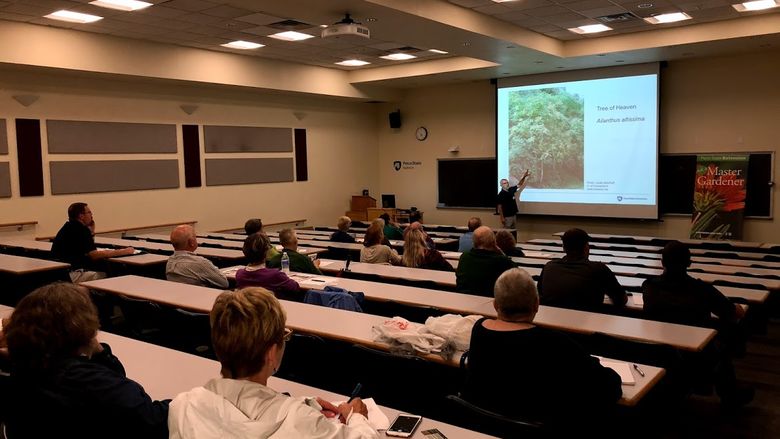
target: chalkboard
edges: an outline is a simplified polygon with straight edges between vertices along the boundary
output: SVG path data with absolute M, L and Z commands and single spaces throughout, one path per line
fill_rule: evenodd
M 495 201 L 498 190 L 497 167 L 495 158 L 477 158 L 473 159 L 438 159 L 438 208 L 495 208 Z
M 659 213 L 664 214 L 692 214 L 696 164 L 697 155 L 693 154 L 684 155 L 680 154 L 661 154 L 659 162 Z M 745 206 L 745 215 L 752 217 L 772 217 L 771 205 L 773 174 L 772 169 L 773 153 L 750 153 L 747 176 L 747 192 Z

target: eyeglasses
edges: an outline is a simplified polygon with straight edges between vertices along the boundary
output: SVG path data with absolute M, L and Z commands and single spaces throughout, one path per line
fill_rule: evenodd
M 285 327 L 283 332 L 282 339 L 283 342 L 289 342 L 292 336 L 293 332 L 293 330 Z

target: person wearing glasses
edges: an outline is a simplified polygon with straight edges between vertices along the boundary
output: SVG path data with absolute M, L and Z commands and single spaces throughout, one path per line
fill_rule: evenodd
M 269 379 L 280 367 L 285 349 L 285 344 L 293 332 L 285 328 L 286 316 L 279 302 L 271 292 L 263 288 L 254 287 L 223 293 L 217 298 L 210 314 L 210 321 L 214 351 L 221 365 L 221 378 L 212 379 L 203 386 L 178 395 L 171 403 L 168 423 L 171 439 L 265 438 L 375 438 L 379 435 L 368 422 L 366 405 L 358 398 L 337 407 L 321 399 L 285 396 L 269 387 Z

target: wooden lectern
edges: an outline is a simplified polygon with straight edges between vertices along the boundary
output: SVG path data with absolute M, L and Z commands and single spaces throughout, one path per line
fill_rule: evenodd
M 350 210 L 344 214 L 349 217 L 354 221 L 368 221 L 368 209 L 376 207 L 377 203 L 377 200 L 369 196 L 363 196 L 353 195 L 350 204 Z

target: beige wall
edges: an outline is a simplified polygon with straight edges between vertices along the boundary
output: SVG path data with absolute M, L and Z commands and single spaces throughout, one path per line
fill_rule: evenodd
M 73 201 L 86 201 L 95 213 L 98 231 L 131 226 L 197 220 L 201 229 L 210 230 L 240 226 L 248 217 L 259 216 L 267 223 L 304 218 L 311 224 L 331 223 L 348 208 L 349 197 L 367 187 L 376 193 L 376 105 L 322 100 L 306 96 L 263 95 L 254 91 L 232 91 L 223 93 L 203 87 L 124 79 L 79 77 L 64 73 L 0 69 L 0 118 L 8 119 L 13 198 L 0 200 L 1 224 L 13 221 L 38 220 L 38 226 L 19 233 L 12 228 L 0 229 L 0 235 L 20 235 L 45 236 L 54 234 L 66 219 L 66 208 Z M 293 127 L 307 129 L 309 181 L 301 182 L 216 187 L 184 188 L 183 162 L 179 162 L 181 189 L 51 196 L 47 180 L 44 196 L 20 198 L 16 165 L 16 139 L 13 118 L 59 119 L 187 124 L 212 124 Z M 179 153 L 171 155 L 92 156 L 96 159 L 181 157 L 181 137 L 179 133 Z M 19 94 L 36 94 L 40 99 L 27 109 L 11 98 Z M 190 117 L 178 107 L 183 103 L 198 105 L 197 111 Z M 43 136 L 45 179 L 48 177 L 45 130 Z M 59 155 L 56 159 L 83 159 L 83 157 Z M 270 156 L 292 156 L 292 154 L 273 154 Z
M 662 72 L 661 113 L 661 152 L 668 153 L 759 151 L 776 151 L 778 146 L 778 116 L 780 112 L 780 87 L 776 86 L 780 73 L 780 50 L 736 56 L 684 60 L 671 62 Z M 379 116 L 379 163 L 380 188 L 383 193 L 395 193 L 399 207 L 414 205 L 425 212 L 425 222 L 463 224 L 472 215 L 481 216 L 486 224 L 497 226 L 499 220 L 488 211 L 450 210 L 436 209 L 437 186 L 436 158 L 455 157 L 446 150 L 452 146 L 460 146 L 458 157 L 488 157 L 494 155 L 494 87 L 483 81 L 479 82 L 410 90 L 399 104 L 385 105 Z M 684 237 L 688 233 L 689 217 L 665 216 L 662 222 L 592 219 L 525 217 L 520 220 L 521 238 L 546 237 L 551 233 L 576 225 L 582 226 L 593 232 L 655 235 Z M 745 224 L 745 240 L 780 242 L 780 228 L 775 220 L 748 219 Z M 403 127 L 398 130 L 389 129 L 386 114 L 396 108 L 402 111 Z M 421 161 L 422 165 L 413 170 L 393 171 L 393 160 Z M 426 126 L 431 133 L 427 141 L 419 142 L 413 137 L 417 126 Z M 774 191 L 774 207 L 780 202 L 778 191 Z

